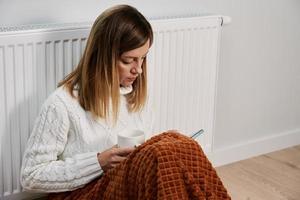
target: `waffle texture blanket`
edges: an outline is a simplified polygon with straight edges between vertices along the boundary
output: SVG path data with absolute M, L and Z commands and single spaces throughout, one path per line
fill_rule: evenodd
M 72 199 L 89 200 L 94 200 L 98 199 L 111 200 L 164 200 L 168 199 L 173 200 L 186 200 L 190 199 L 201 200 L 216 200 L 231 199 L 216 172 L 200 147 L 197 142 L 187 137 L 177 133 L 171 133 L 167 132 L 159 135 L 152 138 L 137 148 L 134 152 L 129 155 L 127 159 L 116 167 L 108 171 L 100 178 L 88 184 L 84 187 L 73 191 L 48 195 L 50 200 L 68 200 Z

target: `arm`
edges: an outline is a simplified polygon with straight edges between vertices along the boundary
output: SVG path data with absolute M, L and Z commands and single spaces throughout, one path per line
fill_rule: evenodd
M 57 192 L 73 190 L 83 186 L 95 178 L 101 175 L 102 171 L 97 158 L 97 152 L 90 152 L 76 155 L 60 161 L 59 156 L 63 152 L 67 142 L 70 123 L 68 113 L 63 103 L 59 101 L 49 104 L 45 104 L 42 109 L 28 141 L 27 147 L 24 153 L 21 172 L 21 183 L 25 190 L 44 192 Z

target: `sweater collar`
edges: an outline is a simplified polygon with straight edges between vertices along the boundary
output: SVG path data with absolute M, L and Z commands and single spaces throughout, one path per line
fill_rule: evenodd
M 132 85 L 125 87 L 121 86 L 120 89 L 120 93 L 121 95 L 125 95 L 131 93 L 133 89 Z

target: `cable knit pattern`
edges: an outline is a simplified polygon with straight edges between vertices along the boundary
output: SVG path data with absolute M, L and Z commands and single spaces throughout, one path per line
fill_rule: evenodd
M 82 187 L 94 179 L 100 176 L 103 172 L 97 160 L 97 153 L 105 150 L 117 143 L 117 133 L 126 128 L 143 129 L 146 133 L 150 133 L 152 125 L 152 116 L 149 111 L 140 113 L 128 113 L 124 94 L 131 92 L 131 90 L 122 90 L 121 93 L 120 111 L 118 120 L 116 125 L 112 127 L 102 119 L 93 119 L 90 113 L 85 111 L 80 105 L 76 99 L 71 97 L 66 90 L 60 87 L 49 97 L 43 105 L 27 144 L 27 147 L 24 153 L 21 172 L 21 184 L 25 190 L 41 192 L 55 192 L 70 191 Z

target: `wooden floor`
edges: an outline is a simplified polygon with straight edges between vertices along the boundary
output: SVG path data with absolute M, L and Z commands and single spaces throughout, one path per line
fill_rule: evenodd
M 233 200 L 300 200 L 300 145 L 294 147 L 274 152 L 223 166 L 217 168 L 217 172 L 231 196 Z

